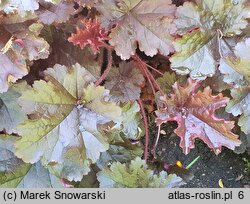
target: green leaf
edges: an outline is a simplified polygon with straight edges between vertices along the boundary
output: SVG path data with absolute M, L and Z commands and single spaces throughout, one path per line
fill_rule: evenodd
M 97 162 L 97 166 L 101 169 L 107 167 L 114 162 L 118 162 L 123 163 L 129 162 L 137 157 L 142 157 L 143 153 L 143 148 L 141 144 L 139 142 L 131 143 L 130 140 L 126 139 L 125 137 L 121 137 L 117 136 L 112 142 L 112 146 L 111 144 L 109 150 L 101 154 L 101 155 L 98 161 Z
M 231 94 L 233 98 L 234 99 L 230 100 L 226 108 L 226 111 L 233 114 L 234 116 L 238 116 L 241 115 L 238 122 L 238 125 L 241 126 L 241 129 L 244 133 L 249 134 L 250 134 L 250 87 L 248 86 L 244 86 L 239 88 L 231 90 Z
M 97 175 L 96 175 L 99 170 L 99 168 L 94 165 L 91 165 L 91 170 L 88 174 L 88 175 L 83 176 L 82 180 L 79 182 L 72 182 L 73 186 L 78 188 L 99 188 L 99 183 L 97 179 Z
M 224 38 L 222 37 L 231 37 L 240 34 L 247 25 L 247 19 L 249 16 L 250 8 L 244 0 L 239 2 L 236 4 L 230 0 L 202 0 L 204 1 L 195 0 L 196 3 L 190 2 L 185 2 L 182 6 L 178 7 L 176 15 L 177 18 L 175 22 L 177 26 L 179 34 L 183 35 L 182 38 L 177 39 L 175 43 L 176 54 L 171 57 L 172 67 L 173 70 L 180 74 L 186 74 L 190 73 L 191 77 L 200 80 L 204 79 L 208 76 L 214 75 L 220 57 L 220 53 L 223 51 L 220 45 Z
M 247 39 L 241 42 L 237 43 L 234 49 L 234 53 L 230 55 L 226 56 L 224 60 L 225 62 L 220 65 L 220 70 L 224 75 L 226 71 L 226 73 L 225 80 L 236 83 L 236 85 L 247 85 L 250 81 L 250 69 L 249 71 L 250 56 L 249 51 L 250 53 L 250 38 L 247 38 Z
M 26 12 L 30 11 L 33 12 L 39 8 L 39 5 L 38 0 L 24 0 L 26 1 L 20 0 L 2 0 L 4 1 L 0 1 L 0 12 L 1 10 L 4 11 L 6 13 L 12 13 L 16 11 L 22 16 L 26 15 Z
M 18 139 L 14 136 L 8 135 L 0 135 L 0 188 L 14 188 L 18 187 L 25 188 L 36 188 L 63 187 L 60 181 L 60 179 L 49 173 L 49 171 L 42 166 L 39 162 L 35 164 L 29 164 L 25 163 L 14 155 L 14 142 Z
M 121 115 L 121 109 L 114 103 L 110 101 L 109 91 L 100 86 L 93 86 L 95 79 L 86 69 L 77 64 L 69 68 L 65 66 L 57 65 L 45 71 L 46 81 L 35 81 L 33 88 L 22 93 L 20 100 L 23 110 L 30 115 L 29 119 L 20 124 L 18 128 L 19 133 L 22 137 L 16 144 L 16 155 L 21 158 L 26 162 L 35 163 L 41 159 L 42 163 L 58 176 L 63 177 L 71 181 L 73 180 L 78 181 L 89 172 L 89 165 L 96 162 L 99 157 L 101 152 L 105 152 L 109 147 L 109 139 L 108 132 L 114 124 L 113 120 L 119 119 Z
M 250 141 L 250 137 L 249 133 L 248 135 L 242 132 L 240 134 L 240 139 L 242 142 L 242 143 L 239 147 L 235 148 L 234 153 L 238 154 L 241 155 L 239 154 L 244 154 L 246 151 L 249 155 Z
M 16 132 L 16 126 L 20 123 L 27 119 L 27 118 L 26 114 L 22 112 L 21 107 L 17 104 L 17 99 L 21 96 L 20 91 L 25 88 L 25 83 L 20 83 L 15 85 L 14 85 L 8 90 L 9 91 L 2 94 L 0 92 L 0 131 L 5 130 L 8 134 Z
M 127 138 L 135 140 L 139 139 L 143 136 L 142 133 L 141 117 L 140 112 L 140 108 L 137 102 L 133 102 L 135 103 L 128 103 L 122 107 L 121 124 L 122 128 L 121 131 L 126 137 Z
M 146 162 L 138 157 L 134 160 L 132 160 L 130 164 L 122 164 L 119 162 L 113 163 L 110 168 L 106 168 L 99 172 L 97 177 L 101 187 L 126 188 L 124 187 L 131 188 L 167 188 L 178 187 L 183 183 L 181 178 L 173 174 L 167 175 L 167 173 L 163 171 L 158 175 L 154 175 L 153 171 L 147 168 Z
M 230 58 L 220 59 L 220 64 L 219 69 L 220 71 L 223 75 L 223 81 L 229 84 L 234 84 L 232 85 L 239 86 L 245 85 L 248 83 L 244 80 L 244 76 L 238 72 L 237 72 L 235 68 L 234 68 L 236 64 L 232 61 L 234 60 L 230 60 Z
M 157 81 L 157 82 L 159 85 L 161 89 L 165 94 L 169 94 L 172 91 L 173 87 L 172 87 L 176 81 L 177 81 L 182 84 L 182 83 L 186 81 L 188 79 L 184 76 L 177 76 L 175 73 L 165 72 L 163 76 L 158 78 Z
M 176 53 L 171 58 L 171 68 L 179 74 L 185 75 L 190 73 L 191 77 L 197 79 L 204 79 L 208 76 L 212 76 L 215 73 L 216 61 L 212 55 L 210 47 L 212 47 L 216 38 L 211 38 L 211 36 L 206 33 L 201 32 L 200 30 L 196 30 L 191 33 L 186 34 L 181 38 L 176 40 L 174 46 L 175 44 Z

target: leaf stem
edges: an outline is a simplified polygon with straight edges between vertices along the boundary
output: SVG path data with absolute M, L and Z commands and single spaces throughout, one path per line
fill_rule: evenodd
M 97 86 L 99 85 L 104 81 L 108 74 L 111 69 L 112 65 L 112 53 L 111 49 L 107 49 L 108 61 L 107 66 L 101 77 L 95 82 L 96 87 Z
M 161 128 L 161 124 L 160 126 L 159 124 L 157 132 L 156 140 L 153 147 L 152 152 L 151 152 L 153 156 L 153 158 L 155 158 L 156 150 L 159 140 Z
M 143 103 L 141 99 L 138 100 L 138 101 L 142 115 L 144 124 L 145 132 L 145 142 L 144 155 L 144 159 L 147 163 L 148 156 L 148 152 L 149 140 L 148 123 L 145 111 L 143 105 Z
M 162 95 L 164 95 L 164 93 L 161 89 L 157 82 L 154 78 L 150 71 L 148 70 L 147 65 L 146 63 L 142 61 L 138 55 L 134 55 L 133 58 L 138 62 L 141 69 L 145 70 L 145 74 L 148 80 L 149 80 L 149 84 L 150 82 L 152 83 L 153 81 L 153 83 L 158 90 L 161 94 Z
M 147 67 L 150 68 L 159 74 L 163 76 L 164 74 L 155 68 L 148 64 L 144 62 Z
M 163 97 L 164 93 L 161 89 L 159 85 L 155 79 L 154 78 L 150 71 L 146 68 L 146 72 L 147 72 L 150 78 L 154 84 L 155 86 Z
M 135 55 L 131 57 L 135 58 L 134 59 L 145 66 L 150 68 L 159 74 L 163 76 L 164 74 L 155 68 L 148 64 L 142 60 L 140 58 L 138 55 Z
M 105 42 L 104 41 L 102 46 L 107 49 L 112 51 L 114 48 L 114 47 L 110 45 Z
M 144 66 L 142 66 L 139 62 L 139 67 L 143 73 L 143 74 L 147 79 L 149 83 L 154 95 L 156 94 L 155 88 L 151 80 L 150 76 L 149 76 L 147 71 L 146 70 Z

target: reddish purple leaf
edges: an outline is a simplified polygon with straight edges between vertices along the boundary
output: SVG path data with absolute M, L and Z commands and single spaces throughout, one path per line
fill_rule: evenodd
M 110 90 L 110 93 L 112 96 L 113 101 L 126 103 L 125 102 L 131 102 L 138 100 L 140 97 L 141 89 L 144 85 L 145 81 L 143 76 L 137 66 L 135 62 L 132 61 L 127 63 L 126 62 L 122 62 L 118 68 L 115 67 L 111 69 L 110 73 L 107 77 L 107 82 L 105 83 L 105 87 Z
M 174 132 L 181 138 L 180 145 L 183 149 L 183 153 L 188 154 L 191 148 L 194 148 L 194 142 L 197 137 L 208 145 L 216 153 L 220 153 L 222 145 L 231 149 L 233 149 L 241 144 L 240 140 L 238 140 L 238 136 L 231 132 L 231 131 L 234 126 L 234 121 L 226 121 L 215 116 L 215 111 L 220 108 L 226 106 L 229 99 L 220 94 L 213 96 L 210 87 L 206 87 L 203 91 L 199 91 L 195 93 L 198 83 L 188 78 L 187 84 L 183 87 L 176 83 L 173 86 L 173 94 L 169 97 L 165 96 L 160 99 L 164 102 L 164 108 L 156 111 L 157 117 L 156 121 L 158 125 L 170 121 L 175 121 L 178 123 L 178 127 Z
M 75 35 L 74 32 L 68 39 L 68 41 L 73 43 L 75 45 L 80 45 L 81 49 L 83 49 L 86 45 L 90 45 L 94 53 L 99 53 L 100 51 L 100 47 L 104 46 L 105 45 L 104 41 L 109 39 L 105 30 L 100 27 L 100 23 L 99 22 L 95 20 L 92 22 L 91 18 L 90 20 L 83 20 L 82 22 L 84 25 L 85 29 L 83 30 L 77 26 Z

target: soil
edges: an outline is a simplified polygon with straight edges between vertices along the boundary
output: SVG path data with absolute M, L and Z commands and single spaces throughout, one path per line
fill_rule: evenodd
M 156 158 L 161 160 L 169 164 L 175 164 L 176 161 L 180 160 L 184 167 L 186 166 L 196 158 L 200 156 L 197 162 L 188 169 L 194 174 L 194 177 L 183 186 L 185 188 L 219 188 L 219 180 L 221 179 L 224 187 L 231 188 L 250 187 L 250 169 L 245 167 L 247 166 L 242 158 L 246 158 L 250 160 L 250 156 L 246 153 L 242 154 L 237 154 L 227 148 L 223 148 L 221 153 L 217 155 L 205 144 L 201 140 L 196 140 L 194 149 L 192 149 L 188 155 L 184 155 L 181 148 L 179 147 L 180 139 L 179 137 L 172 133 L 175 128 L 175 125 L 169 126 L 169 125 L 162 128 L 166 132 L 165 136 L 163 135 L 160 136 L 159 142 L 156 153 Z M 153 142 L 155 135 L 155 129 L 151 129 L 150 135 L 151 139 L 151 146 Z

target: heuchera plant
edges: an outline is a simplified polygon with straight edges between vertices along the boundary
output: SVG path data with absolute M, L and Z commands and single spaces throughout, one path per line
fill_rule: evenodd
M 0 187 L 162 187 L 166 188 L 177 187 L 185 182 L 174 174 L 168 174 L 163 170 L 158 171 L 153 164 L 157 144 L 163 123 L 176 120 L 177 128 L 173 131 L 180 139 L 180 147 L 186 155 L 195 147 L 195 139 L 200 139 L 217 154 L 225 147 L 233 150 L 242 143 L 239 136 L 243 131 L 249 138 L 250 132 L 250 24 L 250 3 L 245 0 L 198 0 L 188 1 L 154 0 L 27 0 L 0 0 Z M 149 118 L 155 122 L 156 138 L 151 139 Z M 232 115 L 226 118 L 218 113 L 218 108 Z M 149 145 L 149 140 L 156 140 L 153 149 Z

